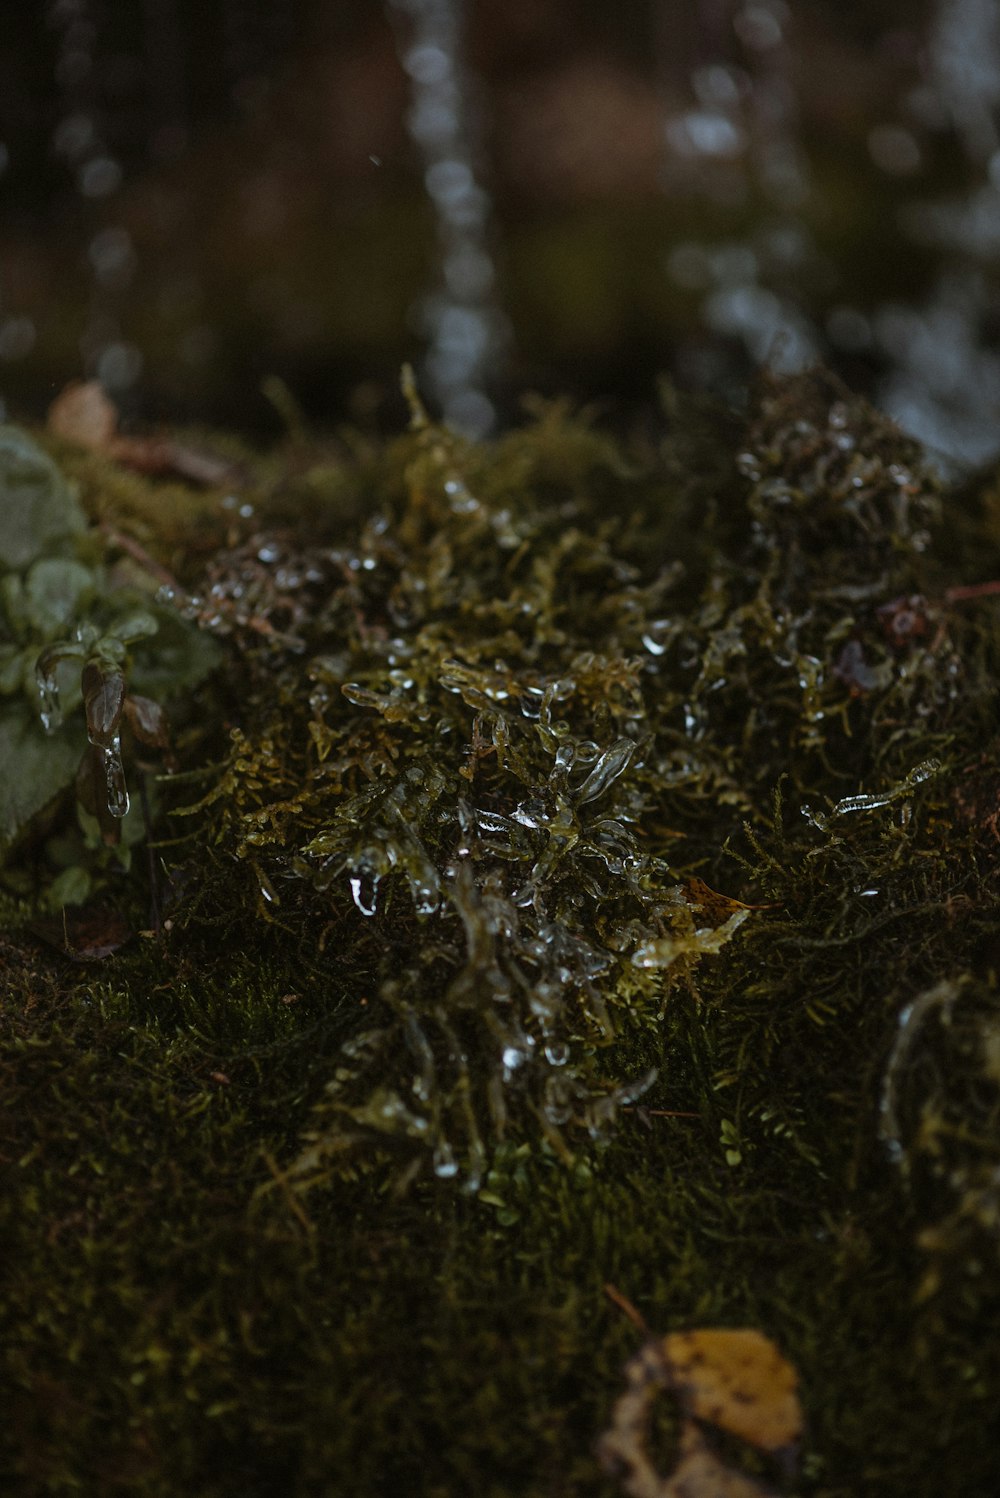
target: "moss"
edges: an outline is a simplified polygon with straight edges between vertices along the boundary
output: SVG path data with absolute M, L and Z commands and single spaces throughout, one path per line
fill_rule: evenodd
M 747 1324 L 771 1335 L 800 1372 L 810 1424 L 796 1491 L 810 1495 L 992 1493 L 1000 1299 L 996 1202 L 996 605 L 989 587 L 992 505 L 971 488 L 943 496 L 916 448 L 823 375 L 759 389 L 746 422 L 672 406 L 662 451 L 622 447 L 555 407 L 486 449 L 470 449 L 423 421 L 385 450 L 354 446 L 272 458 L 259 511 L 190 568 L 188 610 L 221 641 L 227 661 L 178 747 L 181 773 L 163 782 L 155 877 L 168 926 L 91 965 L 7 939 L 1 1025 L 0 1383 L 9 1417 L 0 1434 L 0 1467 L 15 1492 L 369 1493 L 613 1494 L 593 1455 L 636 1335 L 601 1292 L 616 1283 L 656 1329 Z M 139 867 L 119 899 L 135 930 L 147 924 L 148 880 Z

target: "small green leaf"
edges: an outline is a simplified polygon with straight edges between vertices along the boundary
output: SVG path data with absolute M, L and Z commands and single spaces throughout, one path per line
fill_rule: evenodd
M 114 622 L 108 632 L 110 636 L 124 643 L 130 643 L 156 634 L 159 628 L 158 620 L 148 611 L 139 609 L 123 615 Z
M 12 569 L 23 569 L 57 543 L 80 533 L 86 528 L 86 517 L 55 464 L 25 433 L 12 426 L 2 426 L 0 430 L 0 564 Z
M 94 586 L 95 578 L 90 569 L 75 561 L 64 558 L 45 558 L 35 563 L 27 574 L 24 596 L 24 609 L 27 620 L 42 638 L 51 639 L 64 632 L 80 608 L 81 603 Z
M 92 888 L 92 879 L 87 870 L 79 866 L 72 866 L 62 871 L 51 884 L 46 894 L 46 901 L 52 910 L 60 910 L 68 906 L 81 905 L 87 900 Z
M 0 649 L 0 695 L 11 695 L 20 689 L 24 672 L 23 652 L 16 645 L 2 645 Z
M 732 1121 L 725 1119 L 721 1122 L 720 1135 L 720 1141 L 724 1148 L 724 1157 L 729 1167 L 736 1167 L 742 1163 L 742 1154 L 738 1146 L 740 1141 L 738 1132 Z
M 171 610 L 158 611 L 159 629 L 154 639 L 137 642 L 129 676 L 130 686 L 143 695 L 162 701 L 166 701 L 198 684 L 216 668 L 221 658 L 221 651 L 216 641 L 203 631 L 198 630 Z
M 80 755 L 80 729 L 67 727 L 50 736 L 44 733 L 36 715 L 25 701 L 16 699 L 0 705 L 0 764 L 7 768 L 0 778 L 0 851 L 5 850 L 27 827 L 32 819 L 73 782 Z

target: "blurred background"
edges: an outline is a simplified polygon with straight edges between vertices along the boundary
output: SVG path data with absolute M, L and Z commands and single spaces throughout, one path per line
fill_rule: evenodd
M 1000 450 L 1000 6 L 989 0 L 467 0 L 6 0 L 0 55 L 0 394 L 11 416 L 38 416 L 68 379 L 97 376 L 133 419 L 224 423 L 267 437 L 280 426 L 261 384 L 277 376 L 319 426 L 348 420 L 389 431 L 403 420 L 398 367 L 412 359 L 432 408 L 473 434 L 515 421 L 525 389 L 598 400 L 611 419 L 631 420 L 653 405 L 660 372 L 684 386 L 734 394 L 759 362 L 791 370 L 822 357 L 942 454 L 960 464 L 984 463 Z

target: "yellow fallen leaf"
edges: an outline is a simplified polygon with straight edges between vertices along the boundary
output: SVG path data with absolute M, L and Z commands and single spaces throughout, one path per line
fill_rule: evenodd
M 753 1329 L 711 1329 L 669 1334 L 662 1341 L 662 1352 L 670 1384 L 689 1416 L 711 1423 L 770 1453 L 792 1445 L 802 1434 L 802 1414 L 797 1392 L 797 1372 L 765 1335 Z
M 607 1471 L 619 1477 L 630 1498 L 777 1498 L 777 1489 L 726 1464 L 707 1442 L 702 1426 L 713 1426 L 743 1440 L 765 1453 L 791 1458 L 803 1427 L 795 1370 L 767 1337 L 754 1329 L 702 1329 L 649 1340 L 625 1366 L 626 1389 L 614 1405 L 611 1424 L 598 1441 L 598 1456 Z M 677 1457 L 670 1473 L 659 1473 L 649 1450 L 653 1400 L 665 1389 L 675 1397 L 681 1418 Z

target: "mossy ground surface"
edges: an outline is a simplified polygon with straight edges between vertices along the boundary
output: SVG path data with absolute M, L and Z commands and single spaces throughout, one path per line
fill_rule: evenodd
M 823 377 L 762 392 L 744 430 L 734 419 L 674 411 L 665 445 L 624 451 L 559 414 L 478 453 L 420 427 L 393 450 L 273 463 L 255 498 L 259 523 L 287 540 L 290 525 L 386 571 L 385 595 L 338 594 L 324 574 L 297 622 L 283 594 L 271 618 L 313 632 L 301 662 L 231 616 L 221 634 L 229 664 L 178 719 L 182 767 L 202 777 L 162 791 L 175 814 L 158 829 L 159 898 L 172 928 L 85 963 L 31 939 L 24 900 L 7 897 L 0 1035 L 0 1471 L 15 1494 L 242 1494 L 608 1495 L 622 1491 L 594 1454 L 639 1335 L 602 1291 L 611 1282 L 655 1329 L 748 1325 L 770 1335 L 799 1371 L 808 1424 L 800 1469 L 785 1490 L 825 1498 L 995 1493 L 1000 1344 L 996 815 L 996 621 L 997 523 L 989 486 L 938 498 L 914 448 Z M 472 885 L 504 902 L 529 873 L 580 942 L 551 967 L 535 927 L 479 917 L 458 874 L 446 795 L 413 800 L 384 905 L 367 918 L 350 897 L 348 873 L 377 874 L 390 834 L 374 819 L 357 846 L 336 842 L 336 882 L 308 846 L 344 805 L 426 761 L 431 722 L 442 776 L 474 756 L 458 796 L 493 816 L 471 852 Z M 503 673 L 481 612 L 467 622 L 469 681 L 450 667 L 457 616 L 440 537 L 487 599 L 559 597 L 561 613 L 538 611 L 549 637 L 510 627 Z M 566 1044 L 576 1092 L 553 1092 L 566 1060 L 503 1068 L 489 1016 L 531 958 L 556 1007 L 520 1008 L 521 1033 Z M 176 532 L 159 542 L 155 504 L 133 478 L 109 489 L 117 516 L 191 588 L 232 517 L 211 507 L 193 560 Z M 560 744 L 574 744 L 585 770 L 623 732 L 639 746 L 600 790 L 601 814 L 544 775 Z M 592 850 L 557 867 L 516 840 L 524 777 L 536 777 L 548 818 Z M 536 740 L 487 689 L 553 679 L 581 681 Z M 422 719 L 395 690 L 373 628 L 386 598 L 397 610 Z M 136 931 L 153 925 L 142 858 L 105 891 Z M 629 944 L 602 928 L 596 999 L 579 975 L 589 927 L 610 907 Z M 310 700 L 338 630 L 351 697 Z M 345 1049 L 375 1027 L 375 1078 L 344 1065 Z M 532 582 L 492 581 L 497 551 L 532 559 Z M 490 522 L 441 498 L 456 472 Z M 637 1102 L 597 1105 L 653 1068 L 657 1078 Z M 379 509 L 394 547 L 356 537 Z M 710 946 L 740 899 L 751 909 L 730 939 Z M 428 867 L 441 884 L 436 907 L 417 908 Z M 93 514 L 99 463 L 76 468 Z M 430 1168 L 443 1139 L 455 1148 L 455 1175 Z M 440 1099 L 420 1093 L 429 1048 Z M 532 544 L 497 538 L 530 520 Z M 545 567 L 557 547 L 572 562 L 560 577 Z M 604 996 L 613 1034 L 596 1024 Z

